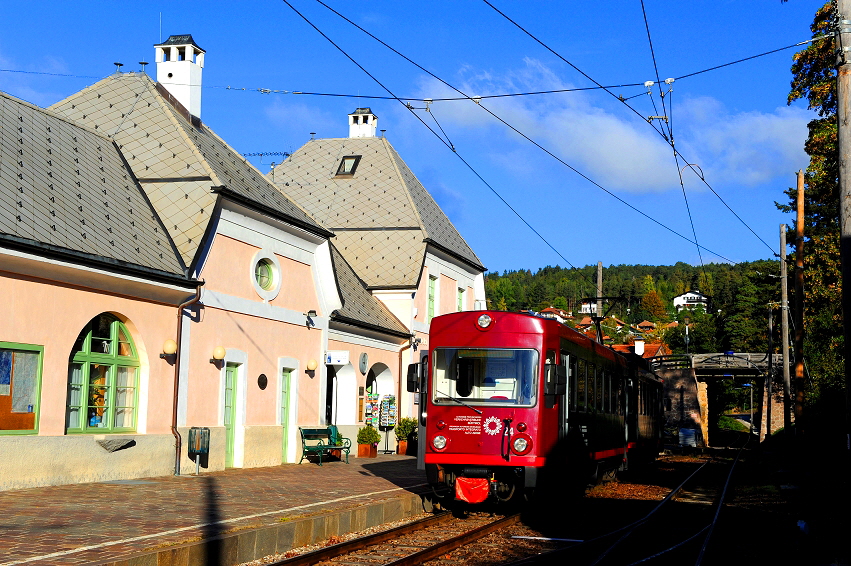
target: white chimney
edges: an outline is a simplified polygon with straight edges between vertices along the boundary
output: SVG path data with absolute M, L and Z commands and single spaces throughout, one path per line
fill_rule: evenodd
M 377 116 L 371 112 L 371 108 L 358 108 L 351 114 L 349 114 L 349 138 L 376 137 L 377 125 Z
M 196 44 L 190 34 L 184 35 L 172 35 L 163 43 L 155 45 L 156 52 L 157 80 L 186 108 L 190 115 L 201 118 L 201 99 L 202 77 L 205 51 Z
M 636 355 L 643 356 L 645 349 L 645 341 L 641 339 L 636 339 L 634 342 L 634 352 Z

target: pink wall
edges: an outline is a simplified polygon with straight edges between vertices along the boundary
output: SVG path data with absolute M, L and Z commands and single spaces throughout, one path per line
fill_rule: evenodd
M 314 329 L 309 330 L 303 325 L 295 325 L 231 312 L 215 308 L 205 307 L 200 323 L 191 323 L 191 347 L 188 386 L 187 426 L 217 426 L 221 419 L 220 408 L 221 370 L 209 361 L 213 348 L 219 345 L 227 349 L 239 350 L 246 354 L 246 425 L 276 425 L 276 414 L 278 399 L 278 357 L 296 358 L 301 364 L 298 376 L 298 423 L 315 425 L 318 421 L 317 405 L 319 397 L 320 367 L 311 378 L 305 371 L 308 360 L 314 359 L 321 363 L 321 331 Z M 269 384 L 264 391 L 259 388 L 257 380 L 260 373 L 267 376 Z
M 440 277 L 440 295 L 439 299 L 440 303 L 439 314 L 443 314 L 455 312 L 457 311 L 457 303 L 458 299 L 457 295 L 458 289 L 458 285 L 456 280 L 442 274 Z
M 253 268 L 252 261 L 259 248 L 220 234 L 217 234 L 201 276 L 208 282 L 207 289 L 238 297 L 261 301 L 252 284 Z M 275 255 L 281 266 L 281 286 L 278 296 L 269 303 L 275 306 L 306 312 L 311 309 L 320 310 L 313 282 L 313 276 L 310 266 L 283 256 Z
M 103 312 L 110 312 L 126 323 L 137 348 L 141 363 L 140 384 L 147 373 L 148 384 L 147 433 L 165 433 L 170 431 L 174 367 L 158 357 L 163 343 L 168 339 L 175 339 L 177 310 L 175 306 L 156 304 L 57 284 L 47 281 L 13 276 L 3 273 L 0 276 L 0 296 L 5 297 L 3 315 L 0 319 L 0 340 L 5 341 L 40 345 L 44 347 L 39 435 L 64 435 L 65 427 L 69 357 L 77 335 L 92 318 Z

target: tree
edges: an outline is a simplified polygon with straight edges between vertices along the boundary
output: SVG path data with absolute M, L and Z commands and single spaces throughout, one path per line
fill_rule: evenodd
M 644 295 L 641 301 L 641 306 L 643 310 L 647 312 L 652 320 L 657 321 L 663 320 L 667 318 L 667 311 L 659 295 L 656 291 L 650 291 Z
M 839 199 L 839 170 L 838 166 L 836 69 L 835 42 L 832 29 L 835 23 L 836 4 L 829 2 L 817 10 L 811 29 L 814 38 L 824 38 L 813 42 L 805 49 L 795 54 L 791 70 L 793 75 L 787 103 L 806 98 L 809 109 L 815 110 L 819 116 L 808 123 L 808 136 L 804 147 L 811 160 L 805 174 L 805 235 L 809 240 L 806 246 L 805 287 L 808 291 L 805 304 L 805 333 L 804 352 L 813 385 L 806 396 L 811 416 L 826 418 L 840 418 L 845 413 L 837 403 L 844 400 L 843 329 L 841 306 L 841 278 L 838 265 Z M 784 192 L 789 199 L 788 204 L 775 203 L 781 211 L 789 213 L 795 209 L 796 189 L 791 188 Z

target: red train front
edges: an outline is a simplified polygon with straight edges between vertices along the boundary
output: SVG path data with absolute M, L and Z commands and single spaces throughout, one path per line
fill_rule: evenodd
M 474 311 L 438 316 L 431 321 L 429 354 L 419 374 L 427 377 L 421 388 L 420 405 L 425 416 L 420 438 L 425 445 L 424 461 L 429 483 L 441 494 L 474 504 L 491 497 L 501 501 L 537 487 L 548 459 L 572 466 L 580 478 L 623 466 L 629 446 L 627 428 L 641 431 L 636 418 L 634 427 L 629 427 L 628 406 L 640 404 L 629 400 L 631 387 L 636 377 L 623 357 L 549 318 L 493 311 Z M 576 475 L 560 470 L 560 480 Z M 572 442 L 577 448 L 569 453 L 563 449 Z M 409 379 L 409 390 L 417 380 L 412 372 Z

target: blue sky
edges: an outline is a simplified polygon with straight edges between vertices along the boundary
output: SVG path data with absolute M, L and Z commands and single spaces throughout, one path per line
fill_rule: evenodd
M 4 2 L 0 55 L 0 90 L 45 107 L 87 86 L 97 79 L 11 72 L 7 70 L 103 77 L 115 71 L 115 60 L 131 71 L 154 58 L 154 44 L 170 35 L 190 33 L 206 52 L 202 119 L 240 153 L 294 151 L 311 137 L 346 137 L 346 115 L 358 106 L 371 106 L 387 136 L 490 270 L 529 269 L 567 263 L 524 225 L 459 159 L 460 155 L 573 265 L 700 263 L 696 247 L 635 212 L 502 125 L 470 100 L 432 103 L 430 112 L 413 110 L 435 129 L 435 118 L 456 148 L 457 156 L 398 101 L 257 92 L 240 88 L 386 97 L 387 93 L 281 1 L 201 2 Z M 792 49 L 676 82 L 665 100 L 678 150 L 703 171 L 707 182 L 764 241 L 777 250 L 780 223 L 793 221 L 776 210 L 773 201 L 785 201 L 782 191 L 795 183 L 794 172 L 808 164 L 802 148 L 812 114 L 802 104 L 786 105 Z M 651 99 L 640 86 L 617 89 L 641 116 L 600 90 L 483 100 L 482 104 L 577 170 L 653 218 L 691 239 L 693 235 L 670 146 L 640 117 L 663 113 L 657 86 Z M 447 82 L 473 96 L 587 87 L 594 84 L 526 35 L 483 2 L 475 0 L 417 2 L 376 0 L 364 4 L 329 0 L 328 4 Z M 809 24 L 821 2 L 793 1 L 644 1 L 660 78 L 676 77 L 809 39 Z M 640 0 L 602 3 L 493 0 L 493 4 L 603 86 L 642 82 L 656 79 Z M 294 6 L 399 97 L 434 98 L 456 95 L 449 88 L 403 60 L 313 0 L 290 0 Z M 685 187 L 699 243 L 724 257 L 703 251 L 703 261 L 748 261 L 771 256 L 769 248 L 748 230 L 694 174 L 684 171 Z M 265 173 L 277 156 L 251 159 Z

